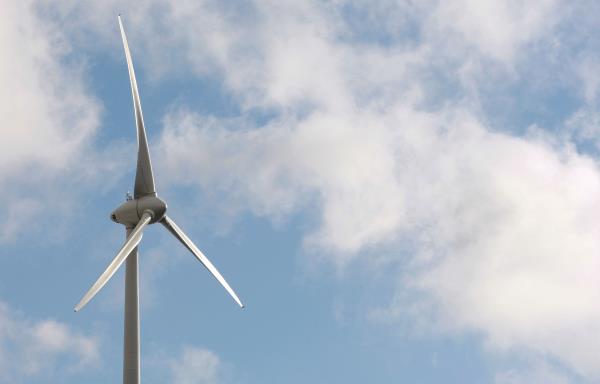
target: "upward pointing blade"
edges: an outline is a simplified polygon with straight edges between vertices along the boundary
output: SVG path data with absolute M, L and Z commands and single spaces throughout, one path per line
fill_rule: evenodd
M 220 273 L 208 259 L 195 245 L 189 238 L 176 224 L 176 223 L 167 216 L 165 216 L 160 222 L 189 250 L 193 253 L 196 258 L 200 261 L 228 292 L 241 308 L 244 307 L 239 298 Z
M 128 68 L 133 99 L 135 117 L 137 130 L 138 152 L 137 166 L 134 189 L 134 196 L 136 199 L 147 195 L 156 195 L 152 169 L 143 118 L 137 83 L 130 52 L 122 21 L 120 14 L 118 18 L 126 57 Z

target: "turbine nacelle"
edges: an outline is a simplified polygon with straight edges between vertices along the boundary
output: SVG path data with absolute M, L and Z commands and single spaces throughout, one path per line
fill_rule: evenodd
M 150 224 L 161 221 L 164 217 L 167 209 L 167 204 L 159 198 L 155 196 L 145 196 L 140 198 L 128 200 L 122 204 L 111 213 L 110 217 L 112 221 L 125 225 L 127 229 L 135 227 L 145 213 L 146 212 L 150 213 L 151 219 Z

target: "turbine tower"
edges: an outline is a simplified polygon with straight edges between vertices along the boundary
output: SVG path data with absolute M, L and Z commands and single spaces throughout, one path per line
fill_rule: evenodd
M 129 49 L 120 14 L 118 18 L 128 69 L 133 99 L 134 113 L 137 130 L 138 154 L 133 198 L 128 197 L 127 201 L 112 212 L 110 217 L 113 221 L 124 225 L 126 230 L 126 240 L 113 260 L 75 307 L 76 312 L 82 309 L 110 279 L 122 264 L 126 261 L 125 282 L 124 333 L 123 384 L 140 384 L 139 304 L 138 275 L 138 255 L 137 248 L 142 238 L 142 233 L 146 226 L 155 223 L 160 223 L 192 253 L 208 270 L 227 291 L 239 306 L 243 308 L 241 301 L 220 273 L 206 257 L 170 217 L 166 215 L 167 205 L 164 201 L 157 197 L 139 96 L 135 74 Z

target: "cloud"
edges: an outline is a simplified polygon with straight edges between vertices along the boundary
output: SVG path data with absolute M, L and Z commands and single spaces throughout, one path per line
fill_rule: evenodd
M 315 116 L 296 124 L 289 122 L 242 132 L 233 132 L 187 115 L 175 124 L 177 131 L 167 129 L 162 142 L 175 165 L 169 171 L 185 180 L 198 173 L 203 175 L 202 188 L 220 190 L 219 198 L 230 195 L 233 202 L 246 198 L 240 205 L 253 207 L 255 213 L 269 215 L 271 210 L 319 207 L 321 223 L 317 231 L 307 236 L 307 242 L 333 252 L 339 262 L 359 256 L 364 247 L 412 237 L 411 247 L 415 252 L 408 277 L 402 280 L 411 288 L 424 294 L 423 302 L 444 329 L 482 332 L 494 348 L 507 351 L 512 347 L 524 346 L 535 352 L 557 356 L 579 371 L 593 377 L 600 373 L 595 351 L 598 344 L 600 311 L 595 294 L 600 288 L 596 274 L 600 249 L 598 212 L 600 187 L 600 174 L 594 160 L 573 151 L 571 147 L 556 147 L 540 139 L 524 139 L 491 132 L 467 114 L 461 113 L 443 117 L 406 110 L 383 118 L 402 128 L 402 134 L 378 135 L 376 130 L 363 132 L 353 125 L 362 118 L 344 120 L 337 133 L 334 117 Z M 389 126 L 378 121 L 379 115 L 368 126 Z M 412 314 L 422 319 L 431 315 L 426 311 Z M 307 195 L 314 196 L 315 204 L 303 203 Z M 394 307 L 405 308 L 405 303 L 397 302 Z M 226 162 L 213 163 L 212 159 L 226 159 Z
M 22 170 L 22 166 L 34 164 L 50 170 L 65 167 L 68 161 L 97 126 L 98 106 L 86 92 L 81 77 L 81 70 L 75 65 L 68 66 L 61 62 L 70 49 L 69 44 L 56 25 L 40 17 L 36 12 L 35 3 L 30 1 L 3 3 L 3 13 L 5 18 L 0 35 L 0 49 L 4 57 L 10 57 L 12 60 L 4 60 L 0 66 L 0 75 L 3 83 L 1 112 L 3 116 L 3 147 L 0 164 L 3 178 Z
M 223 382 L 221 378 L 222 365 L 219 357 L 211 351 L 206 349 L 190 346 L 184 347 L 180 356 L 170 362 L 171 378 L 169 382 L 176 384 L 215 384 Z
M 37 200 L 29 198 L 22 198 L 18 199 L 16 198 L 11 201 L 6 210 L 6 221 L 0 225 L 0 243 L 7 242 L 17 237 L 20 229 L 26 226 L 27 223 L 31 221 L 35 214 L 42 208 Z
M 459 0 L 446 2 L 429 2 L 426 7 L 429 12 L 433 3 L 433 11 L 427 22 L 427 27 L 446 39 L 459 38 L 458 43 L 473 47 L 481 53 L 494 59 L 510 63 L 524 47 L 551 31 L 558 20 L 561 2 L 553 0 L 543 0 L 525 3 L 511 0 L 502 1 L 486 0 L 482 1 L 468 0 Z
M 0 100 L 0 113 L 2 120 L 0 147 L 0 193 L 3 203 L 0 207 L 0 214 L 11 219 L 0 224 L 0 242 L 14 241 L 24 227 L 34 231 L 37 226 L 29 221 L 35 217 L 49 204 L 65 208 L 70 204 L 70 199 L 87 186 L 92 185 L 109 169 L 114 169 L 113 150 L 99 151 L 93 148 L 92 140 L 99 126 L 101 107 L 90 91 L 86 81 L 83 55 L 73 53 L 71 42 L 60 25 L 44 15 L 36 1 L 4 1 L 0 7 L 4 19 L 0 28 L 0 55 L 5 58 L 0 65 Z M 61 212 L 74 212 L 72 208 Z
M 505 350 L 518 345 L 536 352 L 557 356 L 581 373 L 594 377 L 600 373 L 596 355 L 592 352 L 600 341 L 600 330 L 597 325 L 600 313 L 594 293 L 599 288 L 594 272 L 600 263 L 598 233 L 600 226 L 595 214 L 599 207 L 595 197 L 600 185 L 598 169 L 594 160 L 566 150 L 558 153 L 541 143 L 491 135 L 475 143 L 472 148 L 462 147 L 461 156 L 467 156 L 465 164 L 459 164 L 462 173 L 448 185 L 441 185 L 435 200 L 426 201 L 439 207 L 433 211 L 426 232 L 426 242 L 420 245 L 413 276 L 407 280 L 427 296 L 437 322 L 450 329 L 481 332 L 493 347 Z
M 436 89 L 426 79 L 442 70 L 441 79 L 460 74 L 465 62 L 447 52 L 471 46 L 478 49 L 467 57 L 512 64 L 534 58 L 537 66 L 544 56 L 528 56 L 527 45 L 535 41 L 552 46 L 551 31 L 561 9 L 558 2 L 541 2 L 525 7 L 508 1 L 470 5 L 464 2 L 432 3 L 433 20 L 442 20 L 439 31 L 408 48 L 398 43 L 388 46 L 346 40 L 348 25 L 316 5 L 282 11 L 276 6 L 256 6 L 264 22 L 248 42 L 260 41 L 248 72 L 259 74 L 254 83 L 230 88 L 247 108 L 247 95 L 256 97 L 251 105 L 274 110 L 274 117 L 262 124 L 248 115 L 227 120 L 176 108 L 166 118 L 159 151 L 163 170 L 171 182 L 198 186 L 209 195 L 217 196 L 228 210 L 248 209 L 258 215 L 276 218 L 309 211 L 318 217 L 317 224 L 305 237 L 307 245 L 342 265 L 376 248 L 397 255 L 388 261 L 408 265 L 396 299 L 387 310 L 390 317 L 409 315 L 446 332 L 478 332 L 492 350 L 508 352 L 519 347 L 536 356 L 552 356 L 587 378 L 600 378 L 600 362 L 594 352 L 600 344 L 600 306 L 597 300 L 600 245 L 599 195 L 600 173 L 595 159 L 578 152 L 570 139 L 531 127 L 529 133 L 514 136 L 515 127 L 490 127 L 479 107 L 478 94 L 462 90 L 462 86 L 477 86 L 478 72 L 470 73 L 471 81 L 458 83 L 449 94 L 464 96 L 436 104 Z M 240 64 L 237 51 L 218 62 L 227 82 L 230 72 L 233 80 Z M 473 15 L 461 16 L 455 12 L 465 7 L 478 9 Z M 416 302 L 413 312 L 404 312 L 407 297 Z M 447 57 L 451 65 L 443 67 L 423 63 L 443 61 Z M 392 82 L 396 88 L 385 93 L 384 82 Z M 442 39 L 450 46 L 434 52 Z M 504 81 L 501 72 L 492 81 Z M 419 22 L 429 26 L 427 17 Z
M 554 384 L 565 384 L 575 382 L 581 382 L 581 379 L 569 374 L 560 366 L 552 365 L 542 360 L 528 359 L 524 365 L 502 370 L 495 375 L 494 379 L 494 383 L 499 384 L 523 384 L 527 383 Z
M 408 266 L 395 300 L 384 313 L 391 319 L 407 315 L 447 332 L 478 332 L 493 350 L 507 352 L 516 347 L 541 358 L 552 356 L 587 378 L 600 378 L 600 364 L 594 352 L 600 343 L 598 285 L 600 238 L 597 200 L 600 178 L 596 159 L 577 152 L 571 138 L 549 132 L 515 135 L 525 127 L 491 125 L 482 104 L 489 95 L 515 97 L 505 83 L 528 82 L 531 73 L 554 81 L 556 62 L 570 63 L 576 40 L 563 39 L 579 20 L 563 2 L 459 1 L 397 4 L 381 1 L 364 13 L 347 10 L 364 7 L 353 2 L 308 3 L 244 2 L 238 7 L 219 7 L 215 2 L 148 2 L 132 17 L 127 29 L 142 42 L 144 61 L 158 77 L 185 70 L 196 76 L 218 76 L 240 109 L 240 117 L 209 117 L 190 108 L 173 108 L 165 118 L 165 128 L 159 140 L 157 155 L 166 183 L 199 186 L 208 196 L 218 196 L 226 213 L 235 214 L 246 210 L 276 220 L 305 212 L 315 224 L 305 236 L 305 245 L 341 266 L 384 250 L 390 262 Z M 174 366 L 206 364 L 207 354 L 187 350 Z M 67 158 L 42 150 L 50 164 L 63 165 Z M 566 70 L 565 77 L 589 73 L 592 64 Z M 589 100 L 596 95 L 594 79 L 582 94 Z M 416 305 L 410 313 L 405 312 L 407 296 Z M 145 22 L 160 13 L 156 23 Z M 62 131 L 50 131 L 60 139 Z M 34 87 L 35 95 L 46 92 Z M 559 50 L 560 44 L 573 45 Z
M 33 321 L 14 311 L 4 303 L 0 302 L 0 380 L 7 382 L 16 382 L 29 381 L 33 378 L 43 375 L 51 377 L 55 374 L 74 373 L 84 368 L 88 368 L 99 363 L 99 342 L 96 337 L 85 335 L 72 329 L 64 323 L 50 319 Z
M 201 181 L 201 186 L 225 191 L 231 197 L 229 210 L 248 206 L 258 215 L 277 216 L 295 211 L 311 202 L 310 196 L 323 199 L 323 228 L 306 240 L 342 251 L 355 251 L 370 241 L 376 241 L 399 225 L 402 217 L 401 192 L 394 180 L 394 158 L 390 155 L 385 131 L 379 132 L 373 130 L 367 139 L 359 131 L 347 133 L 347 127 L 352 119 L 348 116 L 333 116 L 320 113 L 305 121 L 283 120 L 256 131 L 231 132 L 198 116 L 183 114 L 169 117 L 166 124 L 178 128 L 165 130 L 159 151 L 171 154 L 164 157 L 170 178 L 180 182 L 194 181 L 193 173 L 202 172 L 206 175 Z M 226 158 L 227 173 L 223 168 L 212 167 L 212 159 Z M 354 212 L 344 211 L 351 206 Z M 253 181 L 249 183 L 246 177 L 251 177 Z

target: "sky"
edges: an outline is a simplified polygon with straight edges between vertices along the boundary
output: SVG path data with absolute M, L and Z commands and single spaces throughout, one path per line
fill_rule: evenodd
M 207 1 L 176 0 L 55 2 L 2 0 L 0 4 L 0 309 L 0 383 L 104 383 L 121 381 L 124 276 L 122 269 L 79 314 L 72 309 L 119 250 L 125 230 L 108 218 L 133 187 L 136 141 L 130 87 L 116 15 L 122 14 L 135 66 L 159 197 L 168 202 L 168 213 L 214 263 L 247 306 L 242 310 L 184 247 L 159 226 L 149 226 L 140 247 L 142 382 L 189 384 L 302 383 L 594 383 L 600 380 L 600 83 L 599 3 L 591 0 L 454 0 Z

